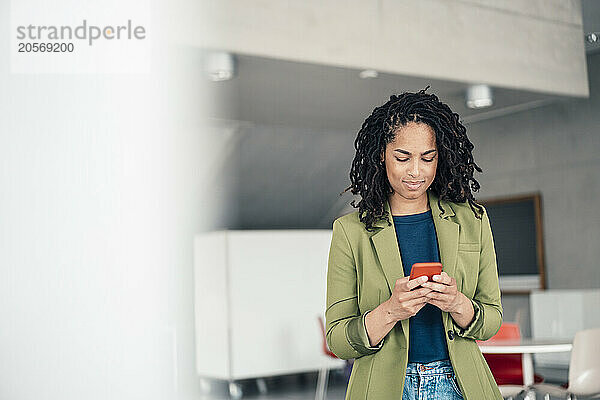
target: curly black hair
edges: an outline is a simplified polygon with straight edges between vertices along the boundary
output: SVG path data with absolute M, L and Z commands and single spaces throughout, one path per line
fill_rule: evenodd
M 466 129 L 459 121 L 459 115 L 453 111 L 434 94 L 426 94 L 427 87 L 415 93 L 405 92 L 399 95 L 392 95 L 386 103 L 374 109 L 364 122 L 356 137 L 354 144 L 356 151 L 350 172 L 351 185 L 343 191 L 340 195 L 349 190 L 354 194 L 359 194 L 361 199 L 357 206 L 352 200 L 351 205 L 359 208 L 359 219 L 365 224 L 367 231 L 371 230 L 375 221 L 381 219 L 389 221 L 383 203 L 393 191 L 387 177 L 385 166 L 380 157 L 387 144 L 393 141 L 398 128 L 405 125 L 410 121 L 425 123 L 434 130 L 438 152 L 438 163 L 436 175 L 430 187 L 431 191 L 438 196 L 438 204 L 443 211 L 440 199 L 458 203 L 468 202 L 476 217 L 480 219 L 484 209 L 475 202 L 472 192 L 479 191 L 480 185 L 473 176 L 474 170 L 483 171 L 474 161 L 472 151 L 474 147 L 466 135 Z

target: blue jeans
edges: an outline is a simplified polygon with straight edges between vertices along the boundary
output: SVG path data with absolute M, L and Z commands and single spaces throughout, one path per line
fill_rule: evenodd
M 435 361 L 428 363 L 408 363 L 403 391 L 402 400 L 435 400 L 439 399 L 450 400 L 462 400 L 463 398 L 454 372 L 450 360 L 445 360 Z

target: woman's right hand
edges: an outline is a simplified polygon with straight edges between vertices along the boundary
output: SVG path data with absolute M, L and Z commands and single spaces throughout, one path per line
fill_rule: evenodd
M 426 304 L 428 299 L 425 295 L 433 290 L 423 287 L 418 289 L 412 290 L 428 280 L 427 276 L 423 276 L 409 281 L 410 277 L 406 276 L 397 280 L 391 296 L 386 302 L 388 316 L 394 321 L 400 321 L 411 317 L 417 314 L 420 309 Z

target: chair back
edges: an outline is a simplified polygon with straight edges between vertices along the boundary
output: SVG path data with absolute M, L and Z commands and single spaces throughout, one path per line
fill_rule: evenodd
M 600 393 L 600 328 L 578 331 L 575 335 L 571 355 L 569 369 L 569 381 L 568 390 L 577 396 L 587 396 Z
M 520 326 L 516 323 L 510 322 L 506 322 L 501 324 L 499 331 L 490 339 L 493 340 L 499 340 L 520 339 L 521 337 Z

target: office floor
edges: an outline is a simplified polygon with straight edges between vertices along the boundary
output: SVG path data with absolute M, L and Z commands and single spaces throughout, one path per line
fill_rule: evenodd
M 272 377 L 264 380 L 267 387 L 266 393 L 261 393 L 255 380 L 249 380 L 239 381 L 243 392 L 242 399 L 263 400 L 314 400 L 317 383 L 317 373 L 310 373 Z M 342 370 L 335 370 L 330 372 L 327 394 L 327 400 L 343 400 L 345 393 L 347 382 Z M 227 382 L 223 381 L 211 381 L 201 400 L 231 400 Z M 536 368 L 536 372 L 544 376 L 546 383 L 562 384 L 567 381 L 568 371 L 564 369 L 544 368 Z M 538 393 L 537 398 L 543 399 L 543 393 Z
M 279 376 L 264 379 L 267 387 L 266 393 L 261 393 L 255 380 L 249 380 L 237 381 L 241 386 L 243 393 L 243 399 L 262 400 L 272 400 L 276 399 L 287 400 L 314 400 L 317 386 L 317 372 L 300 374 Z M 345 393 L 347 382 L 342 370 L 331 370 L 329 376 L 329 381 L 327 393 L 327 399 L 332 400 L 339 399 L 343 400 Z M 226 381 L 210 381 L 210 388 L 201 399 L 204 400 L 230 400 L 228 385 Z

